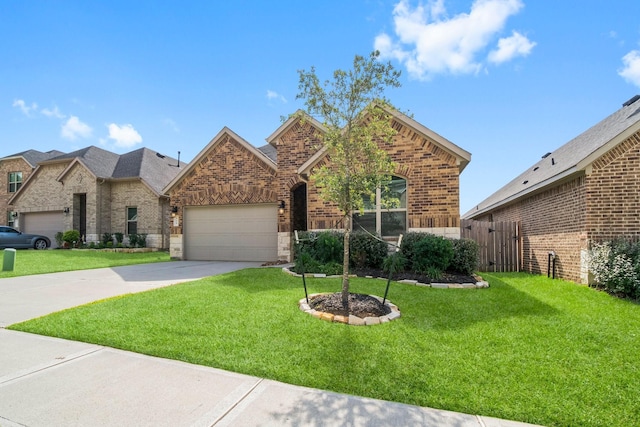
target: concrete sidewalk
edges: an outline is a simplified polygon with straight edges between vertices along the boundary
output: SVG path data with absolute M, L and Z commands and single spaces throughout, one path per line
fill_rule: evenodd
M 351 396 L 291 385 L 211 368 L 147 356 L 100 346 L 0 329 L 0 426 L 293 426 L 429 426 L 460 427 L 515 427 L 527 424 Z M 111 271 L 91 271 L 32 276 L 30 280 L 23 278 L 0 279 L 0 318 L 5 322 L 12 323 L 78 304 L 110 296 L 115 292 L 128 293 L 179 282 L 244 267 L 238 263 L 177 263 L 172 263 L 102 269 Z M 18 303 L 27 313 L 22 315 L 11 306 Z M 68 292 L 85 293 L 82 299 Z M 89 286 L 96 290 L 83 289 Z

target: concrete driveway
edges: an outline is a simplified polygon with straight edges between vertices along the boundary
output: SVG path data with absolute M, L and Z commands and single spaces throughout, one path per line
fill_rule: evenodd
M 253 262 L 235 262 L 176 261 L 172 262 L 156 263 L 47 274 L 0 279 L 0 328 L 16 323 L 87 303 L 124 294 L 140 292 L 177 283 L 195 280 L 205 277 L 224 273 L 249 267 L 258 267 L 261 263 Z

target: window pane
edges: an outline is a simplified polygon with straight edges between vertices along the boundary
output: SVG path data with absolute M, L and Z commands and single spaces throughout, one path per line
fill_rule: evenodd
M 137 208 L 133 207 L 131 207 L 127 209 L 127 217 L 128 221 L 137 221 Z
M 406 208 L 407 204 L 406 195 L 406 180 L 402 178 L 393 176 L 391 182 L 385 190 L 383 196 L 383 198 L 387 199 L 391 198 L 399 200 L 399 205 L 393 207 L 402 208 Z
M 397 236 L 405 232 L 406 228 L 406 212 L 402 211 L 402 212 L 381 212 L 382 227 L 381 228 L 383 236 Z
M 361 231 L 363 228 L 369 232 L 375 235 L 376 233 L 376 216 L 375 212 L 371 212 L 373 213 L 355 214 L 353 216 L 353 231 Z
M 128 222 L 128 227 L 127 225 L 128 231 L 127 229 L 127 234 L 137 234 L 137 222 Z
M 366 211 L 371 210 L 375 210 L 376 206 L 375 201 L 375 194 L 372 198 L 370 195 L 363 195 L 364 209 Z

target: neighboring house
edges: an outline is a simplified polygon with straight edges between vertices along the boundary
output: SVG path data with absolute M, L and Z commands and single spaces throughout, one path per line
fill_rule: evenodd
M 16 193 L 35 168 L 38 162 L 46 160 L 65 153 L 53 150 L 45 153 L 35 150 L 28 150 L 0 158 L 0 225 L 4 225 L 13 227 L 15 224 L 16 215 L 14 211 L 10 209 L 8 202 L 11 197 Z
M 635 96 L 623 104 L 622 108 L 553 152 L 545 154 L 540 161 L 464 215 L 465 219 L 496 221 L 521 221 L 522 261 L 524 270 L 534 273 L 547 273 L 550 252 L 554 252 L 558 277 L 582 283 L 588 283 L 587 256 L 590 242 L 598 242 L 623 237 L 640 235 L 640 96 Z
M 167 248 L 169 236 L 168 223 L 170 213 L 168 199 L 161 191 L 180 171 L 177 160 L 159 154 L 146 148 L 119 155 L 94 146 L 39 162 L 37 167 L 9 201 L 12 210 L 18 213 L 17 224 L 22 231 L 45 235 L 51 238 L 53 244 L 57 232 L 74 229 L 79 230 L 86 242 L 100 242 L 103 233 L 147 234 L 147 247 Z
M 320 144 L 324 126 L 311 117 L 301 118 L 300 114 L 290 117 L 267 139 L 268 145 L 256 148 L 227 128 L 223 128 L 180 174 L 164 190 L 170 197 L 173 213 L 170 251 L 173 258 L 197 260 L 245 260 L 260 261 L 291 260 L 293 231 L 342 229 L 342 216 L 335 205 L 323 201 L 311 178 L 316 167 L 331 160 Z M 427 231 L 441 235 L 459 237 L 459 175 L 470 161 L 470 154 L 407 116 L 394 110 L 389 110 L 396 134 L 393 144 L 384 146 L 397 166 L 391 187 L 402 203 L 399 207 L 390 211 L 380 209 L 379 204 L 371 203 L 364 214 L 355 218 L 355 229 L 362 227 L 392 239 L 408 231 Z

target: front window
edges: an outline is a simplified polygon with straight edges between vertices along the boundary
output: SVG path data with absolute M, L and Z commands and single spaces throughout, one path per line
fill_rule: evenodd
M 358 213 L 353 215 L 354 230 L 363 229 L 372 233 L 376 233 L 384 237 L 394 237 L 405 232 L 406 228 L 407 210 L 407 187 L 406 180 L 402 178 L 394 176 L 387 188 L 383 189 L 378 188 L 376 191 L 375 200 L 370 197 L 365 197 L 364 202 L 364 211 L 362 214 Z M 399 203 L 393 207 L 388 207 L 383 205 L 384 201 L 390 199 L 395 200 Z
M 10 227 L 14 227 L 15 225 L 15 223 L 16 213 L 11 211 L 7 211 L 7 219 L 6 224 Z
M 16 193 L 22 184 L 22 172 L 10 172 L 8 175 L 8 183 L 9 187 L 8 189 L 9 193 Z
M 138 217 L 137 207 L 127 207 L 127 234 L 137 234 L 137 220 L 138 222 L 137 215 Z

